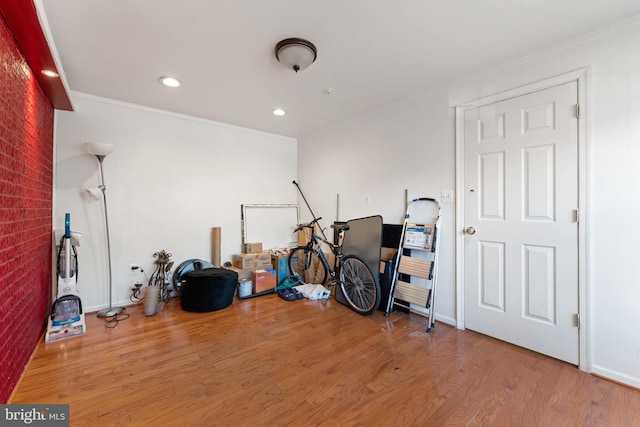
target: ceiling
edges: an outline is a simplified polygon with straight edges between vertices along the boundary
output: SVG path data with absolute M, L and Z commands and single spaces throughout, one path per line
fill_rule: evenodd
M 454 79 L 555 45 L 640 13 L 640 0 L 401 0 L 393 2 L 380 0 L 134 0 L 35 0 L 51 33 L 68 85 L 71 90 L 292 137 L 302 137 L 407 98 Z M 318 59 L 307 69 L 296 73 L 277 62 L 273 51 L 277 42 L 288 37 L 300 37 L 312 41 L 318 49 Z M 159 77 L 172 75 L 182 81 L 180 88 L 167 88 L 159 83 Z M 276 106 L 288 111 L 284 117 L 275 117 L 271 112 Z M 327 88 L 336 89 L 330 96 L 322 92 Z

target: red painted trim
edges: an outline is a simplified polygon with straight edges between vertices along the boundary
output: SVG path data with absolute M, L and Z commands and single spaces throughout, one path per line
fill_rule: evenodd
M 43 91 L 55 109 L 73 111 L 70 99 L 60 78 L 53 78 L 42 75 L 41 70 L 46 69 L 55 71 L 59 73 L 40 24 L 35 6 L 31 0 L 0 0 L 0 13 L 7 24 L 33 72 L 34 76 L 40 85 Z

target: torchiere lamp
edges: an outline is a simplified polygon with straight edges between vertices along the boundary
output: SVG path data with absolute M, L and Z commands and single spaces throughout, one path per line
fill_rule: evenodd
M 103 163 L 104 158 L 112 152 L 114 147 L 113 144 L 92 142 L 85 142 L 84 146 L 87 151 L 95 156 L 99 162 L 100 170 L 100 186 L 97 188 L 87 189 L 87 191 L 93 198 L 98 199 L 101 191 L 103 201 L 107 248 L 108 268 L 109 300 L 109 306 L 97 312 L 97 317 L 104 318 L 116 316 L 125 311 L 125 307 L 112 307 L 112 277 L 111 254 L 107 204 L 106 191 L 106 187 L 104 182 Z

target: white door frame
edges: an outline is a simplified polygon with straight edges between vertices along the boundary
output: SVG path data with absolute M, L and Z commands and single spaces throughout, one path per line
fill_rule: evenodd
M 464 234 L 464 190 L 465 186 L 464 177 L 464 111 L 567 83 L 576 80 L 578 87 L 579 118 L 578 123 L 578 204 L 579 213 L 578 234 L 578 276 L 579 340 L 579 369 L 586 372 L 591 372 L 591 354 L 589 326 L 590 316 L 588 273 L 588 228 L 587 224 L 588 212 L 587 194 L 588 178 L 587 168 L 588 164 L 588 108 L 589 104 L 588 93 L 590 70 L 586 67 L 567 73 L 500 93 L 478 99 L 455 107 L 456 111 L 456 204 L 455 208 L 456 264 L 456 325 L 458 329 L 464 329 L 465 322 L 464 313 L 464 288 L 465 278 L 464 247 L 465 243 Z

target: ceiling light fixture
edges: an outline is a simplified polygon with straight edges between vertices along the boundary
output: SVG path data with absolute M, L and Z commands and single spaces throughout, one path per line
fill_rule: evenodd
M 46 76 L 56 78 L 54 77 L 59 77 L 59 75 L 57 72 L 50 70 L 45 69 L 41 70 L 41 73 Z
M 174 88 L 180 86 L 181 82 L 175 78 L 166 76 L 160 78 L 160 81 L 163 85 Z
M 278 108 L 272 111 L 273 114 L 277 116 L 283 116 L 287 113 L 282 109 Z
M 317 58 L 317 50 L 314 44 L 309 41 L 299 38 L 288 38 L 277 43 L 275 50 L 275 55 L 278 61 L 289 68 L 293 69 L 296 73 L 300 70 L 304 69 L 311 65 Z

